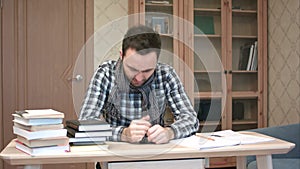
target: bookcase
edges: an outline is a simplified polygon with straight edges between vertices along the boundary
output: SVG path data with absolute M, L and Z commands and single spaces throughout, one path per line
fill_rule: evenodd
M 183 69 L 180 63 L 175 60 L 169 59 L 167 63 L 172 63 L 183 82 L 186 90 L 198 114 L 198 118 L 200 122 L 199 132 L 205 132 L 230 129 L 237 131 L 257 128 L 266 127 L 267 123 L 267 0 L 167 0 L 167 3 L 161 0 L 153 1 L 142 0 L 136 1 L 129 0 L 129 7 L 134 8 L 130 13 L 159 12 L 170 14 L 183 19 L 187 22 L 182 22 L 175 19 L 169 23 L 172 31 L 161 33 L 163 44 L 163 48 L 165 47 L 187 65 L 192 72 L 192 76 Z M 226 157 L 210 159 L 210 168 L 225 167 L 235 166 L 235 159 Z M 211 63 L 221 63 L 216 66 L 207 66 L 206 58 L 212 58 Z M 141 23 L 145 24 L 149 23 L 147 16 L 139 18 Z M 175 40 L 177 39 L 184 39 L 185 43 Z

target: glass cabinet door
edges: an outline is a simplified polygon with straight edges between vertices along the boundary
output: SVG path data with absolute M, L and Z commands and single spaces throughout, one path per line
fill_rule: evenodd
M 231 99 L 232 130 L 242 130 L 246 129 L 257 128 L 258 110 L 258 56 L 259 58 L 258 51 L 258 7 L 257 0 L 231 0 L 229 6 L 232 10 L 231 15 L 232 26 L 231 33 L 232 36 L 231 41 L 232 50 L 231 61 L 229 67 L 231 79 L 231 89 L 232 91 L 231 95 Z
M 194 98 L 195 110 L 198 111 L 198 118 L 200 122 L 200 132 L 206 132 L 213 131 L 222 129 L 222 115 L 224 107 L 223 100 L 223 79 L 223 65 L 222 63 L 224 60 L 222 56 L 222 39 L 222 0 L 194 0 L 193 20 L 194 26 L 193 32 L 194 44 L 194 76 L 195 80 L 194 89 Z

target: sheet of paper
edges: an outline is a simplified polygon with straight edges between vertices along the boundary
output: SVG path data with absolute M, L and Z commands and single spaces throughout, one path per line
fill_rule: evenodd
M 240 141 L 235 139 L 230 139 L 219 137 L 209 137 L 213 139 L 214 140 L 202 138 L 194 135 L 186 138 L 170 141 L 173 142 L 175 144 L 186 147 L 198 149 L 216 148 L 219 147 L 232 146 L 240 144 Z
M 171 142 L 178 145 L 191 148 L 200 149 L 204 149 L 221 147 L 238 145 L 243 144 L 252 144 L 271 141 L 275 140 L 272 138 L 268 138 L 259 136 L 255 136 L 251 135 L 238 133 L 231 130 L 225 130 L 221 131 L 208 133 L 197 133 L 198 136 L 194 135 L 186 138 L 176 140 L 172 140 Z

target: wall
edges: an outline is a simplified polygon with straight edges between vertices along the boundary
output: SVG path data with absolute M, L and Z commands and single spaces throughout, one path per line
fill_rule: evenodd
M 268 0 L 268 48 L 269 52 L 268 61 L 268 84 L 269 88 L 268 95 L 268 114 L 269 118 L 268 120 L 269 126 L 273 126 L 296 123 L 300 123 L 300 60 L 299 62 L 300 54 L 300 0 Z
M 109 23 L 114 20 L 128 15 L 128 0 L 111 0 L 113 1 L 105 0 L 94 0 L 94 32 L 101 31 L 101 27 Z M 105 60 L 109 59 L 113 59 L 116 60 L 119 56 L 119 51 L 121 48 L 121 41 L 113 46 L 111 46 L 111 50 L 110 51 L 105 57 L 105 59 L 98 56 L 102 55 L 101 53 L 100 55 L 101 50 L 95 48 L 94 53 L 95 53 L 94 64 L 94 68 L 97 68 L 99 64 L 100 64 Z M 128 25 L 122 25 L 122 27 L 125 26 L 127 30 Z M 96 43 L 96 37 L 95 39 L 95 45 Z

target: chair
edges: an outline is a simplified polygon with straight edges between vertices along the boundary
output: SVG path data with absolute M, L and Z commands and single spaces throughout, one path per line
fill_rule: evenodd
M 267 135 L 283 140 L 290 142 L 295 143 L 295 148 L 286 154 L 282 154 L 272 155 L 272 159 L 273 167 L 275 169 L 300 169 L 300 123 L 296 124 L 272 127 L 255 129 L 249 131 L 252 131 Z M 247 157 L 247 169 L 257 169 L 257 165 L 255 160 L 255 156 L 250 156 L 252 157 Z

